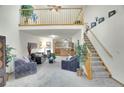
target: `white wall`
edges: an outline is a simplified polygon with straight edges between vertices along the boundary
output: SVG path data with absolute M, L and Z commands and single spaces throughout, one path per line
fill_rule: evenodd
M 19 19 L 19 15 L 17 14 L 19 14 L 18 9 L 19 11 L 19 6 L 0 6 L 0 35 L 6 36 L 6 44 L 11 46 L 12 47 L 16 49 L 11 52 L 17 56 L 17 57 L 21 57 L 21 53 L 20 40 L 20 36 L 18 28 Z M 10 66 L 7 68 L 6 69 L 7 72 L 13 72 L 14 68 L 13 67 L 14 61 L 11 62 L 7 64 Z
M 18 56 L 16 57 L 18 57 L 22 56 L 21 55 L 20 40 L 20 37 L 18 29 L 19 17 L 18 12 L 19 6 L 0 6 L 0 35 L 6 36 L 6 40 L 7 44 L 8 44 L 16 49 L 17 50 L 13 52 Z
M 124 30 L 124 22 L 123 24 L 124 18 L 124 6 L 86 6 L 85 9 L 85 22 L 91 23 L 89 22 L 96 20 L 93 18 L 98 17 L 106 17 L 105 22 L 102 23 L 98 25 L 94 28 L 92 30 L 93 32 L 96 36 L 111 54 L 112 54 L 113 58 L 110 58 L 99 44 L 94 38 L 90 32 L 89 31 L 88 35 L 90 39 L 93 43 L 95 47 L 97 50 L 112 74 L 112 77 L 123 83 L 124 83 L 124 51 L 124 33 L 123 28 Z M 110 18 L 107 18 L 108 12 L 108 11 L 115 10 L 113 9 L 117 10 L 117 14 Z
M 33 49 L 32 52 L 33 52 L 37 51 L 35 52 L 41 51 L 45 51 L 47 49 L 46 46 L 46 42 L 51 42 L 51 48 L 53 52 L 53 48 L 52 45 L 53 47 L 52 43 L 52 39 L 50 38 L 46 38 L 38 36 L 32 35 L 28 33 L 26 33 L 22 31 L 20 31 L 20 36 L 21 40 L 20 38 L 21 42 L 21 49 L 23 50 L 22 53 L 23 56 L 28 56 L 27 46 L 28 42 L 37 43 L 38 44 L 38 48 L 37 49 Z M 42 47 L 44 48 L 40 49 L 39 46 L 40 42 L 42 42 Z
M 75 47 L 77 46 L 78 42 L 77 42 L 79 39 L 79 43 L 82 44 L 83 44 L 83 30 L 82 28 L 79 32 L 78 30 L 76 34 L 72 36 L 72 42 L 74 43 Z
M 22 51 L 23 49 L 22 54 L 24 56 L 28 56 L 28 53 L 27 48 L 28 42 L 37 43 L 41 42 L 40 41 L 40 37 L 30 35 L 30 34 L 25 33 L 22 31 L 20 31 L 20 34 L 21 46 Z

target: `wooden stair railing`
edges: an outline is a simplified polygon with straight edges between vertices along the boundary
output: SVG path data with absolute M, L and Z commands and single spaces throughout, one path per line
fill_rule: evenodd
M 92 72 L 91 63 L 92 65 L 91 53 L 87 47 L 87 49 L 88 53 L 87 53 L 85 61 L 85 65 L 86 75 L 88 80 L 92 80 Z
M 105 70 L 109 73 L 109 77 L 111 77 L 111 73 L 105 64 L 104 63 L 100 56 L 99 56 L 98 52 L 95 50 L 94 46 L 92 44 L 87 35 L 86 35 L 86 33 L 84 33 L 84 40 L 87 45 L 87 48 L 91 53 L 90 53 L 91 55 L 89 55 L 90 57 L 91 58 L 89 62 L 91 62 L 91 63 L 86 62 L 86 66 L 88 65 L 91 65 L 92 66 L 93 62 L 91 62 L 91 61 L 93 61 L 93 60 L 91 60 L 93 58 L 93 55 L 95 53 L 97 57 L 99 57 L 100 59 L 99 60 L 101 64 L 105 67 Z M 90 66 L 86 67 L 88 69 L 87 71 L 89 70 L 89 73 L 91 73 L 89 74 L 89 78 L 91 78 L 91 79 L 93 78 L 92 76 L 94 75 L 92 75 L 93 73 L 92 73 L 92 69 L 91 70 L 89 70 L 90 68 L 87 67 L 90 67 Z M 88 44 L 90 47 L 88 47 Z M 91 74 L 91 77 L 90 77 L 90 74 Z M 90 44 L 90 45 L 89 44 Z M 91 71 L 91 72 L 90 71 Z

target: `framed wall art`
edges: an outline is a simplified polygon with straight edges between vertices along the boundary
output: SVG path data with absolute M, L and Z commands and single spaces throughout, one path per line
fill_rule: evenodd
M 51 47 L 51 42 L 46 42 L 46 47 L 50 47 L 49 48 Z
M 95 27 L 96 26 L 96 22 L 91 22 L 91 28 Z
M 102 23 L 105 19 L 106 18 L 102 17 L 98 19 L 98 24 Z
M 111 10 L 113 11 L 108 12 L 108 16 L 109 18 L 116 14 L 116 10 Z

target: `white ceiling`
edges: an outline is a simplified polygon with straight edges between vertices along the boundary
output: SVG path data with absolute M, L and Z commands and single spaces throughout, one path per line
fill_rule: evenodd
M 41 29 L 43 30 L 26 30 L 22 32 L 26 33 L 37 36 L 44 37 L 49 37 L 49 35 L 56 35 L 60 37 L 58 38 L 73 38 L 71 37 L 80 31 L 82 30 L 80 29 L 43 29 L 45 30 Z

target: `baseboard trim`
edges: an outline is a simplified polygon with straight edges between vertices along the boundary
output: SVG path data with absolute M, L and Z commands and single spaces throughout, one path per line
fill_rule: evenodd
M 111 78 L 117 82 L 121 85 L 122 85 L 123 88 L 124 86 L 124 84 L 119 81 L 116 79 L 112 77 Z

